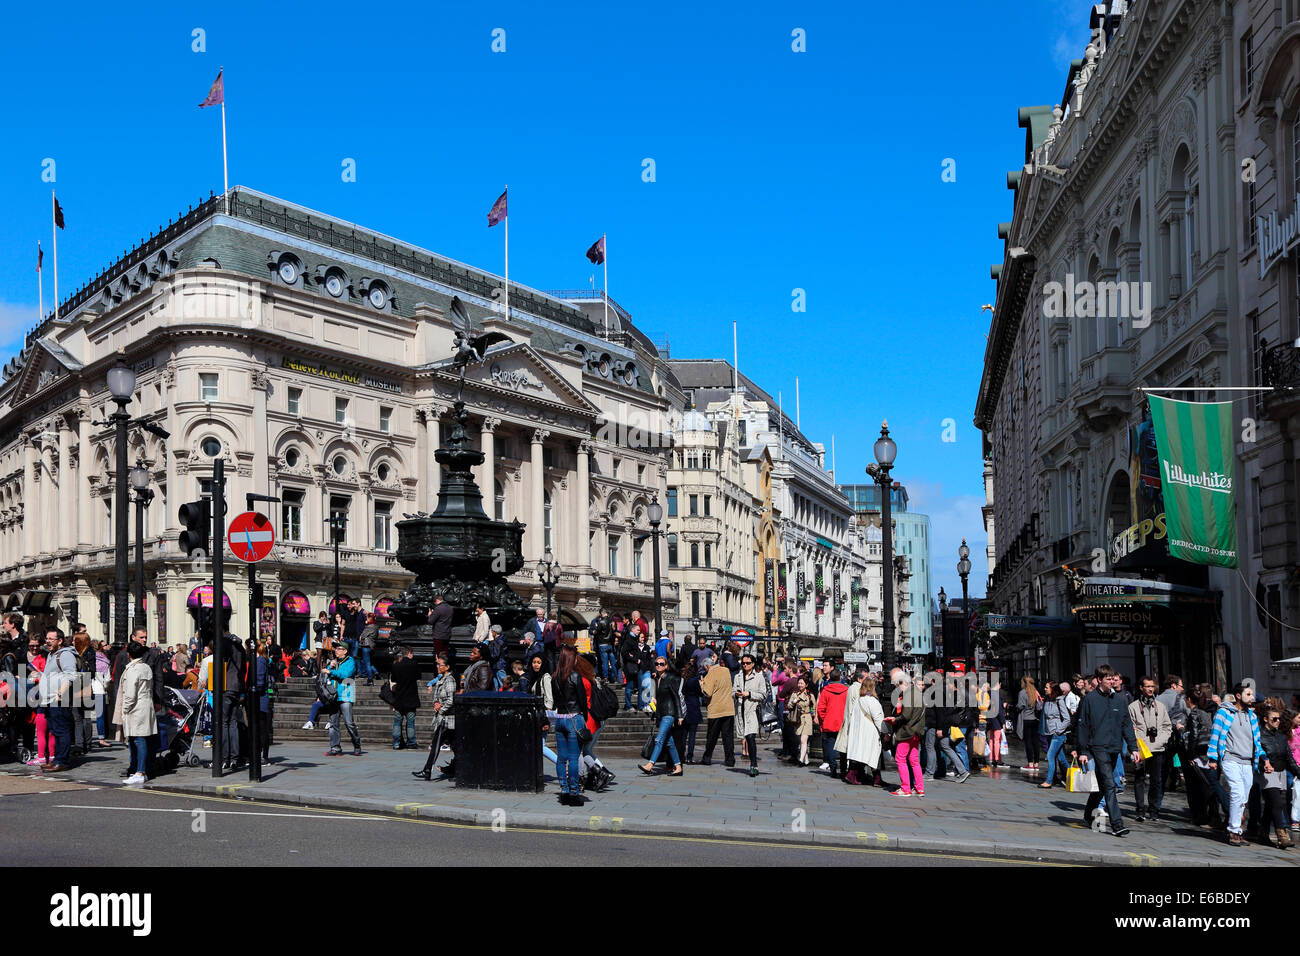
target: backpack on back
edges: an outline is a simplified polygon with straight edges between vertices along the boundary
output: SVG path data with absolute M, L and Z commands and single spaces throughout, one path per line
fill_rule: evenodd
M 590 709 L 591 715 L 598 723 L 602 723 L 616 714 L 619 708 L 619 702 L 618 695 L 610 684 L 600 677 L 594 678 Z

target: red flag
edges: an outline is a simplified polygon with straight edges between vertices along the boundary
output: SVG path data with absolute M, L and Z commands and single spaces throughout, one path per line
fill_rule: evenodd
M 200 108 L 217 105 L 222 105 L 224 101 L 223 68 L 222 68 L 207 94 L 205 100 L 199 104 Z
M 586 256 L 593 264 L 604 264 L 606 255 L 606 238 L 603 236 L 587 250 Z
M 38 273 L 42 271 L 43 255 L 43 251 L 40 246 L 40 244 L 38 241 L 38 262 L 36 270 Z
M 494 226 L 503 220 L 507 217 L 507 188 L 495 202 L 487 215 L 489 228 Z
M 61 229 L 65 228 L 65 224 L 64 213 L 61 206 L 56 198 L 54 202 L 54 221 L 56 226 Z

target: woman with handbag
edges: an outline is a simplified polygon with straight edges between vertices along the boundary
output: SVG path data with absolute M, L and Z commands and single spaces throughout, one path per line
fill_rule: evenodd
M 1039 715 L 1043 705 L 1034 680 L 1031 676 L 1026 675 L 1022 678 L 1020 691 L 1017 702 L 1017 734 L 1023 742 L 1026 753 L 1026 772 L 1037 773 L 1040 754 L 1039 729 Z
M 760 729 L 760 710 L 769 693 L 769 686 L 766 679 L 756 665 L 754 656 L 746 651 L 740 658 L 740 672 L 734 676 L 732 683 L 736 714 L 736 731 L 747 743 L 746 754 L 750 762 L 749 776 L 754 777 L 758 776 L 757 735 Z
M 683 776 L 683 768 L 673 730 L 683 722 L 685 706 L 680 677 L 671 671 L 667 657 L 657 654 L 652 665 L 655 673 L 655 731 L 654 742 L 645 765 L 637 765 L 643 774 L 651 776 L 666 742 L 669 756 L 674 766 L 669 776 Z
M 815 719 L 813 698 L 809 688 L 809 680 L 802 675 L 796 678 L 796 688 L 789 698 L 787 704 L 787 719 L 792 725 L 792 732 L 799 740 L 799 754 L 796 764 L 806 768 L 809 764 L 807 757 L 809 741 L 814 729 Z
M 1068 738 L 1072 723 L 1072 714 L 1068 707 L 1067 684 L 1055 685 L 1049 682 L 1046 688 L 1046 695 L 1042 708 L 1043 721 L 1049 742 L 1046 759 L 1047 767 L 1047 777 L 1039 786 L 1045 790 L 1054 787 L 1058 763 L 1064 777 L 1070 766 L 1065 754 L 1070 750 Z
M 851 768 L 846 775 L 846 782 L 853 785 L 867 785 L 874 782 L 874 776 L 881 762 L 881 735 L 885 728 L 883 708 L 876 695 L 876 683 L 873 677 L 864 676 L 858 685 L 856 697 L 851 692 L 846 703 L 846 712 L 851 706 L 855 712 L 843 747 Z M 839 750 L 841 740 L 846 736 L 843 728 L 835 744 Z M 860 774 L 859 767 L 863 773 L 869 774 L 873 781 L 864 780 Z
M 554 696 L 554 709 L 545 714 L 555 729 L 557 746 L 557 774 L 560 786 L 559 802 L 566 806 L 582 807 L 584 800 L 580 792 L 581 772 L 580 752 L 583 743 L 591 739 L 591 732 L 586 725 L 589 715 L 586 690 L 577 667 L 577 653 L 575 647 L 565 644 L 559 651 L 556 671 L 552 679 L 552 692 Z
M 431 725 L 431 743 L 428 757 L 422 770 L 412 772 L 412 776 L 427 781 L 431 780 L 432 769 L 439 756 L 443 743 L 447 742 L 454 746 L 455 717 L 453 711 L 456 689 L 456 680 L 451 669 L 449 657 L 445 652 L 441 652 L 436 655 L 437 678 L 432 682 L 434 715 Z M 450 763 L 442 768 L 444 776 L 452 776 L 448 771 Z

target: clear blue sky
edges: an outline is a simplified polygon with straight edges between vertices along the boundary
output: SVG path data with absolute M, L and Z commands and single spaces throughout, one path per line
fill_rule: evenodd
M 231 181 L 348 219 L 488 270 L 502 269 L 501 229 L 486 228 L 486 213 L 504 183 L 511 185 L 511 280 L 543 289 L 587 287 L 593 268 L 583 256 L 591 241 L 609 232 L 610 292 L 653 340 L 669 340 L 673 357 L 732 357 L 731 322 L 740 323 L 740 368 L 793 408 L 795 375 L 800 377 L 803 431 L 835 449 L 839 481 L 861 481 L 881 419 L 887 417 L 900 448 L 895 474 L 934 521 L 934 586 L 959 595 L 955 550 L 963 534 L 983 556 L 981 439 L 971 424 L 994 292 L 987 270 L 1002 254 L 995 223 L 1011 218 L 1004 173 L 1024 160 L 1016 108 L 1060 100 L 1067 63 L 1087 43 L 1088 2 L 840 4 L 811 11 L 803 4 L 678 4 L 347 4 L 327 1 L 278 7 L 227 2 L 183 13 L 164 5 L 136 14 L 97 4 L 10 5 L 0 22 L 0 196 L 6 219 L 0 242 L 0 345 L 9 354 L 36 318 L 35 242 L 46 247 L 46 308 L 50 308 L 50 185 L 41 181 L 43 159 L 53 158 L 68 228 L 59 237 L 63 296 L 198 198 L 221 188 L 220 114 L 196 108 L 221 65 L 225 66 Z M 807 53 L 791 51 L 793 29 L 806 30 Z M 806 290 L 807 313 L 790 310 L 795 288 Z M 940 181 L 944 158 L 956 160 L 956 182 Z M 957 442 L 940 441 L 945 418 L 956 420 Z M 491 52 L 493 29 L 505 29 L 506 53 Z M 343 159 L 356 160 L 357 182 L 342 182 Z M 191 50 L 195 28 L 206 30 L 206 53 Z M 642 182 L 642 160 L 655 160 L 656 182 Z M 971 590 L 983 594 L 983 564 L 977 560 Z

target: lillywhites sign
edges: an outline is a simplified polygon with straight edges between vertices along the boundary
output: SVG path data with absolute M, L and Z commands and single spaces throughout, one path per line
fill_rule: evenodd
M 1163 486 L 1169 555 L 1194 563 L 1227 567 L 1238 566 L 1232 474 L 1234 445 L 1232 403 L 1191 403 L 1152 395 L 1149 399 Z
M 1259 253 L 1260 277 L 1264 278 L 1276 263 L 1290 253 L 1300 242 L 1300 196 L 1297 196 L 1296 205 L 1288 216 L 1279 223 L 1277 210 L 1270 213 L 1267 217 L 1257 216 L 1257 228 L 1259 236 Z

